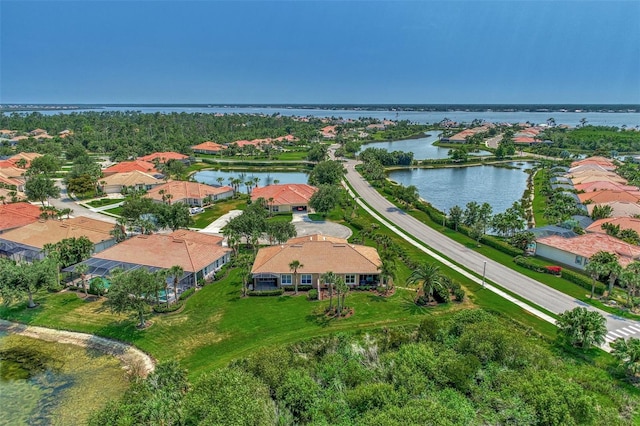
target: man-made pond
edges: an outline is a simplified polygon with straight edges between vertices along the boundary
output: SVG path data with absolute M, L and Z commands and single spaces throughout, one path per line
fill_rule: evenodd
M 196 181 L 212 185 L 219 185 L 218 178 L 223 178 L 222 185 L 229 185 L 229 178 L 238 178 L 245 182 L 256 177 L 259 178 L 258 186 L 265 186 L 277 183 L 281 184 L 298 183 L 307 183 L 308 177 L 306 173 L 302 172 L 287 172 L 283 171 L 273 172 L 263 172 L 232 170 L 206 170 L 195 173 L 194 177 Z
M 415 160 L 438 159 L 448 158 L 448 153 L 451 148 L 444 148 L 433 145 L 434 142 L 438 141 L 440 134 L 439 132 L 432 132 L 422 137 L 410 139 L 406 139 L 397 141 L 377 142 L 363 144 L 360 151 L 369 148 L 378 148 L 385 149 L 390 152 L 394 151 L 413 152 Z M 487 151 L 480 151 L 476 152 L 471 152 L 470 155 L 490 155 L 491 153 Z
M 481 204 L 487 201 L 493 208 L 493 214 L 503 212 L 515 202 L 520 200 L 526 187 L 527 174 L 523 171 L 532 167 L 531 163 L 509 163 L 508 167 L 492 166 L 487 165 L 481 166 L 457 167 L 434 169 L 410 169 L 393 171 L 388 174 L 390 179 L 406 186 L 413 185 L 418 189 L 420 196 L 439 210 L 448 213 L 451 208 L 456 205 L 464 208 L 469 201 L 475 201 Z
M 0 405 L 2 413 L 0 417 L 0 425 L 61 425 L 86 424 L 90 413 L 101 408 L 110 400 L 120 397 L 127 388 L 128 384 L 121 362 L 115 357 L 73 345 L 48 342 L 21 336 L 0 332 Z

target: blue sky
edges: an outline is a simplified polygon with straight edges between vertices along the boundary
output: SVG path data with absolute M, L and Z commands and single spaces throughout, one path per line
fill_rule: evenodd
M 24 1 L 0 0 L 0 103 L 640 103 L 640 1 L 387 1 L 107 1 Z

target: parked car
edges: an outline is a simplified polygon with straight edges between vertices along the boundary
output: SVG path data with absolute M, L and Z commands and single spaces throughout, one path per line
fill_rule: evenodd
M 200 207 L 194 207 L 190 208 L 190 214 L 194 215 L 197 214 L 204 212 L 204 208 Z

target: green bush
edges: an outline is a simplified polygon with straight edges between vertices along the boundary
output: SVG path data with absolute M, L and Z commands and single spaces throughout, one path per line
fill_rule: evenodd
M 157 313 L 169 313 L 174 312 L 178 310 L 183 306 L 183 302 L 182 301 L 178 301 L 177 303 L 172 304 L 168 306 L 164 304 L 156 305 L 153 306 L 153 311 Z
M 524 251 L 511 245 L 506 242 L 492 236 L 486 235 L 481 238 L 481 243 L 498 250 L 511 256 L 520 256 L 524 254 Z
M 565 268 L 561 272 L 561 277 L 590 291 L 592 287 L 592 279 L 584 275 L 574 271 Z M 596 282 L 595 294 L 600 295 L 604 294 L 606 290 L 606 286 L 600 282 Z
M 318 290 L 314 289 L 310 289 L 308 293 L 308 299 L 311 300 L 317 300 L 318 298 Z
M 193 287 L 186 290 L 181 294 L 180 293 L 179 300 L 181 301 L 185 300 L 195 293 L 195 287 L 194 289 Z
M 298 285 L 298 291 L 309 291 L 313 289 L 313 286 L 311 285 Z M 295 286 L 291 285 L 285 285 L 281 288 L 285 291 L 295 291 Z
M 284 289 L 280 288 L 282 289 L 271 290 L 257 291 L 252 291 L 248 292 L 248 296 L 257 297 L 276 296 L 280 296 L 284 293 Z
M 544 267 L 537 264 L 531 260 L 523 256 L 517 256 L 512 260 L 518 265 L 534 271 L 536 272 L 543 273 L 548 273 L 548 270 Z
M 456 288 L 452 290 L 452 291 L 453 296 L 455 297 L 457 302 L 461 302 L 464 300 L 465 296 L 465 291 L 461 288 Z

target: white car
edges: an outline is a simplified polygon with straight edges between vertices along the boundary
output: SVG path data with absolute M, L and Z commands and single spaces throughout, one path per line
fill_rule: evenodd
M 197 214 L 204 212 L 204 208 L 200 207 L 194 207 L 190 208 L 190 214 L 194 215 Z

